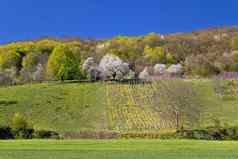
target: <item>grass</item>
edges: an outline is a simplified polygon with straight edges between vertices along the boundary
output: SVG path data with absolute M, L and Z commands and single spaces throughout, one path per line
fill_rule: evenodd
M 204 80 L 206 81 L 200 80 L 202 81 L 198 80 L 193 82 L 198 89 L 203 99 L 204 109 L 205 110 L 201 118 L 202 126 L 209 126 L 213 123 L 213 119 L 218 119 L 223 125 L 232 126 L 238 126 L 238 119 L 237 115 L 238 109 L 238 97 L 231 98 L 227 98 L 227 99 L 216 96 L 214 92 L 212 80 Z
M 13 141 L 0 141 L 0 159 L 46 159 L 89 159 L 112 159 L 110 158 L 119 159 L 187 159 L 234 159 L 238 158 L 238 142 L 230 141 L 205 141 L 183 140 L 27 140 L 17 140 Z
M 0 88 L 0 125 L 7 125 L 14 113 L 19 112 L 25 115 L 27 119 L 31 120 L 36 129 L 44 129 L 55 130 L 61 133 L 68 132 L 78 132 L 82 130 L 91 130 L 95 131 L 102 130 L 115 130 L 124 132 L 139 131 L 149 131 L 153 132 L 163 128 L 163 124 L 161 124 L 159 114 L 151 108 L 150 102 L 148 100 L 150 95 L 151 87 L 138 85 L 133 87 L 125 84 L 121 85 L 117 84 L 113 85 L 106 85 L 102 83 L 68 83 L 64 84 L 60 83 L 45 83 L 41 84 L 30 84 L 26 85 Z M 208 126 L 214 124 L 212 119 L 217 118 L 224 124 L 232 126 L 238 126 L 238 120 L 237 116 L 238 108 L 238 98 L 225 99 L 215 96 L 211 80 L 200 81 L 196 80 L 192 81 L 201 93 L 204 103 L 205 111 L 202 115 L 202 126 Z M 147 94 L 148 97 L 142 96 L 139 94 Z M 142 91 L 145 93 L 140 93 Z
M 101 84 L 97 83 L 85 84 L 79 84 L 75 83 L 71 84 L 60 84 L 54 83 L 48 84 L 37 84 L 9 87 L 0 88 L 0 124 L 4 125 L 10 122 L 10 120 L 14 113 L 19 112 L 23 114 L 33 123 L 36 128 L 41 129 L 45 129 L 56 130 L 61 132 L 70 131 L 77 132 L 85 129 L 89 130 L 100 129 L 104 129 L 106 126 L 104 111 L 104 106 L 103 102 L 104 98 L 103 88 Z

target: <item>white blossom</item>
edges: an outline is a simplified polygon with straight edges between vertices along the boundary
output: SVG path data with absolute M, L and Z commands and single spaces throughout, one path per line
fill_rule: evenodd
M 164 64 L 156 64 L 153 69 L 154 74 L 157 75 L 162 74 L 166 72 L 166 65 Z
M 118 57 L 117 56 L 108 54 L 109 55 L 105 55 L 101 60 L 99 65 L 99 69 L 102 71 L 104 79 L 123 79 L 125 75 L 129 73 L 130 69 L 129 68 L 129 64 L 125 63 Z
M 147 67 L 145 67 L 143 71 L 139 74 L 139 79 L 144 80 L 151 80 L 151 76 L 150 75 Z
M 181 74 L 182 72 L 182 65 L 180 64 L 174 64 L 170 66 L 167 70 L 168 73 L 173 74 Z

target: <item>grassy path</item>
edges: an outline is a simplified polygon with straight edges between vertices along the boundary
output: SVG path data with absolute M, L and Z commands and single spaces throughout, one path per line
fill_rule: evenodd
M 204 141 L 182 140 L 61 140 L 27 140 L 18 140 L 14 141 L 0 141 L 0 159 L 113 159 L 181 159 L 238 159 L 238 142 L 228 141 L 217 142 L 215 141 Z

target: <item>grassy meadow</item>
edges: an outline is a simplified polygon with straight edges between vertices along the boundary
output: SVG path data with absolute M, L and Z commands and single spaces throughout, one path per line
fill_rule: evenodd
M 14 113 L 19 112 L 23 114 L 33 124 L 36 129 L 54 130 L 60 133 L 70 132 L 77 133 L 81 131 L 118 131 L 122 133 L 141 133 L 146 132 L 153 133 L 166 132 L 171 123 L 164 123 L 161 119 L 159 113 L 155 111 L 150 103 L 150 98 L 153 87 L 146 85 L 139 84 L 135 85 L 107 83 L 44 83 L 40 84 L 31 84 L 0 88 L 0 125 L 5 125 L 9 123 Z M 216 159 L 234 159 L 238 158 L 238 142 L 234 141 L 211 141 L 189 140 L 156 140 L 141 139 L 87 140 L 37 140 L 0 140 L 0 159 L 74 159 L 78 158 L 97 159 L 109 159 L 113 158 L 120 159 Z M 226 98 L 222 98 L 215 95 L 214 89 L 212 81 L 209 80 L 195 81 L 191 81 L 200 93 L 205 110 L 202 114 L 200 126 L 205 127 L 213 124 L 213 119 L 216 118 L 220 120 L 223 125 L 236 126 L 238 122 L 237 114 L 238 110 L 238 97 Z M 140 94 L 147 94 L 145 96 Z
M 111 158 L 120 159 L 170 159 L 234 159 L 238 158 L 238 142 L 228 141 L 215 141 L 171 140 L 13 140 L 15 141 L 9 140 L 11 141 L 0 141 L 0 159 L 46 159 L 106 159 L 113 159 Z
M 44 83 L 40 84 L 31 84 L 0 88 L 0 125 L 5 125 L 9 123 L 14 113 L 19 112 L 25 115 L 28 120 L 30 120 L 36 129 L 55 130 L 62 133 L 65 132 L 77 132 L 85 130 L 91 130 L 95 131 L 102 130 L 110 130 L 123 132 L 134 131 L 156 131 L 167 127 L 172 127 L 173 123 L 164 123 L 160 118 L 159 113 L 154 110 L 149 101 L 152 89 L 150 85 L 140 85 L 93 83 Z M 203 104 L 205 108 L 201 118 L 202 127 L 208 126 L 213 124 L 213 119 L 217 118 L 225 125 L 234 126 L 238 125 L 238 120 L 237 116 L 238 108 L 238 97 L 226 98 L 221 98 L 215 95 L 212 81 L 208 80 L 203 80 L 201 81 L 187 81 L 193 83 L 199 92 L 203 100 Z
M 103 129 L 106 127 L 104 102 L 104 96 L 102 85 L 98 84 L 76 84 L 72 83 L 68 84 L 56 83 L 50 84 L 31 84 L 19 86 L 7 87 L 0 88 L 0 125 L 4 125 L 9 123 L 14 113 L 18 112 L 24 114 L 28 120 L 32 122 L 35 128 L 39 129 L 54 130 L 61 132 L 70 131 L 77 132 L 81 130 L 87 129 L 88 130 Z

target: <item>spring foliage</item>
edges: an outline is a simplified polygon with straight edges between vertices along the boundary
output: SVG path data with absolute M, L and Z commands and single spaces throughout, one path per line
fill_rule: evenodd
M 60 80 L 69 80 L 76 79 L 80 77 L 80 67 L 79 65 L 80 61 L 78 61 L 72 52 L 67 46 L 63 45 L 56 46 L 49 58 L 47 66 L 47 72 L 49 76 L 51 79 Z

